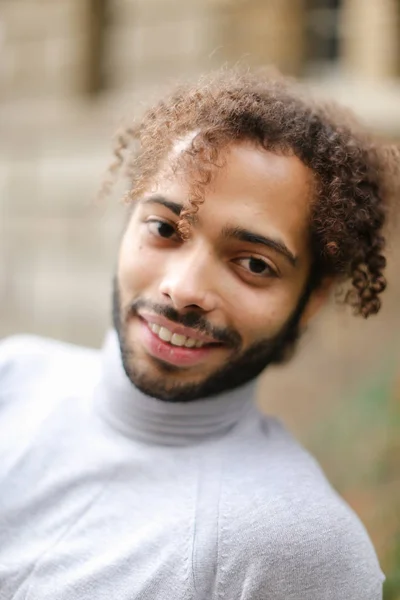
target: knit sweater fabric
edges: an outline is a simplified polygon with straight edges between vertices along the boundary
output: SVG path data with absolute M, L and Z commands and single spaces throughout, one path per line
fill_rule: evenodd
M 356 515 L 333 490 L 315 460 L 291 437 L 278 420 L 261 414 L 254 404 L 255 382 L 213 398 L 186 403 L 167 403 L 144 395 L 131 384 L 123 371 L 116 333 L 111 331 L 101 352 L 30 336 L 16 336 L 0 342 L 0 600 L 380 600 L 383 576 L 368 535 Z

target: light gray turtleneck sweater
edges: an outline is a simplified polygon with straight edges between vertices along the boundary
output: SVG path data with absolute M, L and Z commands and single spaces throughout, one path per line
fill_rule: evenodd
M 0 343 L 0 600 L 380 600 L 383 577 L 370 540 L 356 516 L 331 488 L 315 461 L 301 448 L 275 419 L 262 416 L 253 405 L 254 383 L 227 394 L 187 404 L 168 404 L 145 396 L 133 388 L 122 369 L 116 335 L 110 334 L 102 353 L 33 337 L 14 337 Z

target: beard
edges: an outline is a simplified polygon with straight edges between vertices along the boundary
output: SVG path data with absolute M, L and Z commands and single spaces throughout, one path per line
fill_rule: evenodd
M 300 328 L 301 317 L 308 302 L 312 290 L 311 279 L 306 286 L 294 309 L 281 328 L 275 335 L 257 342 L 245 350 L 242 349 L 242 338 L 237 331 L 212 327 L 199 312 L 193 311 L 181 314 L 171 307 L 152 303 L 142 299 L 135 300 L 128 308 L 127 317 L 136 316 L 139 309 L 145 308 L 165 317 L 177 324 L 195 328 L 200 332 L 210 335 L 217 341 L 231 348 L 232 353 L 229 361 L 213 373 L 209 374 L 204 380 L 194 383 L 180 383 L 176 381 L 168 386 L 164 376 L 151 376 L 135 369 L 135 348 L 127 342 L 125 317 L 122 313 L 118 281 L 114 276 L 113 285 L 113 324 L 118 336 L 123 367 L 126 374 L 133 385 L 146 395 L 168 402 L 189 402 L 214 396 L 241 386 L 255 378 L 269 365 L 282 363 L 292 355 L 301 333 Z M 153 358 L 162 375 L 175 374 L 178 381 L 180 368 Z

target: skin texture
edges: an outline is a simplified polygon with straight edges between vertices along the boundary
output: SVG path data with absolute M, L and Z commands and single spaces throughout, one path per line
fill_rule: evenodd
M 188 192 L 184 179 L 169 169 L 168 157 L 161 172 L 134 207 L 121 242 L 114 292 L 114 322 L 119 335 L 124 366 L 129 378 L 145 392 L 165 400 L 187 401 L 221 392 L 255 377 L 270 363 L 288 338 L 296 337 L 326 297 L 326 285 L 311 292 L 307 291 L 311 267 L 308 233 L 310 208 L 313 195 L 313 181 L 311 171 L 295 156 L 284 156 L 267 151 L 250 142 L 240 142 L 229 146 L 223 153 L 223 167 L 217 168 L 213 180 L 205 190 L 204 201 L 192 226 L 190 240 L 182 241 L 175 231 L 180 216 L 161 203 L 165 201 L 184 206 Z M 189 366 L 181 366 L 152 355 L 145 343 L 143 314 L 148 322 L 153 314 L 167 316 L 172 327 L 179 323 L 218 342 Z M 275 248 L 226 236 L 226 229 L 242 228 L 273 241 Z M 286 249 L 280 251 L 277 244 Z

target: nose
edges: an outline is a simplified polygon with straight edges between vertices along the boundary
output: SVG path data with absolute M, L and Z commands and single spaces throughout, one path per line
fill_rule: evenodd
M 199 309 L 205 312 L 209 312 L 215 309 L 218 304 L 218 294 L 216 288 L 216 279 L 215 266 L 211 254 L 208 250 L 193 246 L 192 248 L 182 247 L 174 257 L 171 257 L 166 266 L 159 289 L 163 296 L 168 298 L 176 310 L 181 311 L 185 309 Z

